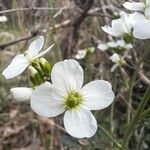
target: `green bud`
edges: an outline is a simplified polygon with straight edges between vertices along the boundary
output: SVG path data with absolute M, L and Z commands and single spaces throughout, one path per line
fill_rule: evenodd
M 31 82 L 35 85 L 40 85 L 42 82 L 41 78 L 38 72 L 34 67 L 30 66 L 28 68 L 30 74 L 30 78 Z
M 123 35 L 123 41 L 124 39 L 125 43 L 129 44 L 130 42 L 132 45 L 133 41 L 133 38 L 130 34 L 126 33 Z
M 39 63 L 42 70 L 46 75 L 49 75 L 51 71 L 51 67 L 47 60 L 43 58 L 40 58 Z

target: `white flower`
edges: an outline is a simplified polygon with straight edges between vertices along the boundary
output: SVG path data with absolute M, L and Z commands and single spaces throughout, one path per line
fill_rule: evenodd
M 7 20 L 8 20 L 6 16 L 0 16 L 0 22 L 7 22 Z
M 149 31 L 150 27 L 150 21 L 148 16 L 147 18 L 144 14 L 136 12 L 130 15 L 130 22 L 132 23 L 133 27 L 133 36 L 138 39 L 149 39 L 150 37 L 150 29 Z
M 97 48 L 102 51 L 104 51 L 108 49 L 109 48 L 107 44 L 108 43 L 101 43 L 99 44 L 98 44 Z
M 119 55 L 116 53 L 115 53 L 110 57 L 109 58 L 110 60 L 115 63 L 121 60 Z
M 81 59 L 85 58 L 87 52 L 85 51 L 87 50 L 78 50 L 77 54 L 75 56 L 76 59 Z
M 111 71 L 112 73 L 117 67 L 122 65 L 126 63 L 124 59 L 120 57 L 117 53 L 115 53 L 110 57 L 108 58 L 114 63 L 116 63 L 112 66 Z
M 9 79 L 19 75 L 31 64 L 33 60 L 44 55 L 45 54 L 51 49 L 54 44 L 45 50 L 41 52 L 40 51 L 42 48 L 44 44 L 44 38 L 45 37 L 41 36 L 40 37 L 31 43 L 28 49 L 24 54 L 20 54 L 16 56 L 8 66 L 2 73 L 2 75 L 4 75 L 6 79 Z
M 11 91 L 11 93 L 13 97 L 16 101 L 22 102 L 30 100 L 32 92 L 33 91 L 32 88 L 22 87 L 15 87 L 17 88 L 12 88 Z
M 84 76 L 82 68 L 77 61 L 71 59 L 69 60 L 65 60 L 61 62 L 56 63 L 52 69 L 51 76 L 52 84 L 46 83 L 36 88 L 33 93 L 31 99 L 31 106 L 34 111 L 38 114 L 44 117 L 54 117 L 64 112 L 65 112 L 64 117 L 64 125 L 67 132 L 71 135 L 78 138 L 91 137 L 96 133 L 97 128 L 97 124 L 96 120 L 92 114 L 90 110 L 99 110 L 109 106 L 113 101 L 114 97 L 114 93 L 112 91 L 112 85 L 108 82 L 103 80 L 99 80 L 93 81 L 83 86 Z
M 79 60 L 85 58 L 85 56 L 86 56 L 88 52 L 93 53 L 95 49 L 94 47 L 89 47 L 85 49 L 78 50 L 76 56 L 75 54 L 75 58 Z
M 120 40 L 116 41 L 112 40 L 114 41 L 110 41 L 106 43 L 102 43 L 102 42 L 96 47 L 102 51 L 104 51 L 110 48 L 119 48 L 117 47 L 127 49 L 132 49 L 133 48 L 132 44 L 128 43 L 130 44 L 125 43 L 125 41 L 124 40 Z
M 117 42 L 113 40 L 114 41 L 109 41 L 107 44 L 109 48 L 117 48 L 119 46 L 115 43 Z
M 133 48 L 132 44 L 128 43 L 128 44 L 124 42 L 126 41 L 123 40 L 118 40 L 116 43 L 117 47 L 120 47 L 126 49 L 132 49 Z
M 120 17 L 121 18 L 112 20 L 112 27 L 110 27 L 106 25 L 101 28 L 104 30 L 104 31 L 112 36 L 117 37 L 121 37 L 128 34 L 129 36 L 131 33 L 131 31 L 132 27 L 129 21 L 128 16 L 125 12 L 121 12 Z
M 125 2 L 123 5 L 126 9 L 134 11 L 143 11 L 148 7 L 150 6 L 150 0 L 143 0 L 143 2 Z
M 141 13 L 136 12 L 130 15 L 129 19 L 133 27 L 133 36 L 138 39 L 149 39 L 150 37 L 150 29 L 149 31 L 150 27 L 150 0 L 146 0 L 142 2 L 126 2 L 126 3 L 122 5 L 127 9 L 135 11 L 140 11 Z

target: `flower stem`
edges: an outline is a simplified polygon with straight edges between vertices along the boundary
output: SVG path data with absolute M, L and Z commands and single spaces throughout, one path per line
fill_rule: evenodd
M 150 84 L 146 91 L 140 103 L 136 113 L 130 125 L 127 129 L 127 131 L 126 131 L 123 139 L 123 143 L 122 146 L 123 144 L 123 148 L 124 150 L 127 146 L 130 138 L 134 130 L 137 125 L 139 120 L 140 120 L 141 116 L 141 114 L 144 108 L 148 101 L 149 99 L 150 101 Z
M 130 124 L 131 116 L 132 100 L 132 94 L 135 81 L 139 71 L 142 60 L 143 59 L 139 60 L 139 62 L 137 66 L 137 68 L 134 72 L 132 77 L 131 82 L 129 86 L 128 95 L 128 99 L 127 97 L 128 101 L 127 114 L 127 125 L 129 125 Z
M 100 124 L 99 127 L 104 134 L 113 142 L 116 147 L 118 147 L 118 149 L 122 149 L 122 145 L 115 139 L 113 138 L 115 137 L 112 137 Z
M 146 109 L 141 115 L 141 119 L 143 119 L 149 115 L 150 113 L 150 108 Z

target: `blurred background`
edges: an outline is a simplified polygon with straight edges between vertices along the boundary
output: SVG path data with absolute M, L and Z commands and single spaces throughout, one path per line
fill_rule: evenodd
M 109 54 L 104 53 L 97 49 L 97 45 L 102 41 L 104 42 L 110 39 L 107 34 L 100 29 L 102 25 L 109 24 L 113 18 L 117 17 L 119 11 L 124 9 L 121 5 L 126 1 L 122 0 L 41 0 L 0 0 L 0 18 L 4 17 L 0 21 L 0 72 L 2 72 L 11 61 L 15 55 L 25 51 L 33 40 L 39 35 L 44 35 L 45 39 L 44 49 L 53 43 L 56 43 L 51 53 L 46 55 L 46 58 L 52 65 L 61 60 L 69 58 L 74 58 L 78 60 L 84 69 L 85 77 L 85 83 L 95 79 L 104 79 L 110 81 L 116 94 L 115 104 L 105 110 L 93 112 L 99 123 L 105 127 L 113 136 L 120 140 L 122 139 L 124 131 L 126 130 L 125 119 L 126 119 L 127 91 L 119 72 L 111 73 L 110 69 L 112 65 L 108 58 Z M 0 74 L 0 150 L 73 150 L 117 150 L 113 146 L 111 141 L 105 136 L 103 132 L 99 129 L 94 137 L 87 139 L 76 139 L 68 135 L 63 128 L 62 116 L 48 119 L 39 117 L 31 109 L 29 103 L 19 103 L 12 99 L 9 88 L 21 86 L 29 86 L 30 84 L 27 70 L 24 74 L 8 81 Z M 150 149 L 150 121 L 149 116 L 146 116 L 140 123 L 129 144 L 130 149 L 135 150 L 146 150 Z M 134 86 L 133 102 L 132 114 L 137 107 L 147 87 L 147 83 L 139 76 Z M 139 41 L 136 41 L 137 47 L 142 46 L 142 48 L 137 53 L 137 58 L 143 51 L 147 51 L 143 64 L 143 68 L 142 73 L 148 77 L 150 77 L 150 59 L 149 61 L 150 53 L 149 49 L 150 45 L 148 40 L 143 42 Z M 129 51 L 129 56 L 126 61 L 133 67 L 124 66 L 126 78 L 128 81 L 134 72 L 135 61 Z M 87 50 L 85 58 L 78 58 L 76 54 L 77 54 L 79 50 Z

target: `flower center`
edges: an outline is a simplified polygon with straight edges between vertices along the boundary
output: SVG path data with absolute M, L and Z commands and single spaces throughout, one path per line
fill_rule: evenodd
M 77 92 L 72 91 L 68 93 L 68 95 L 63 99 L 65 99 L 65 103 L 64 104 L 65 108 L 69 109 L 76 108 L 78 105 L 79 107 L 79 103 L 80 105 L 82 101 L 82 96 Z

